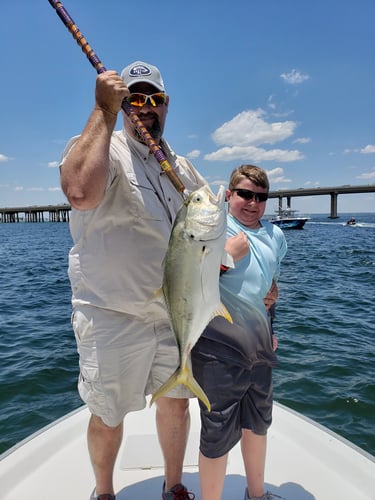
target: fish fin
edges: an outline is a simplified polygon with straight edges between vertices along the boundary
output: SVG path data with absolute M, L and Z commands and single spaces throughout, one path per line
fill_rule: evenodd
M 209 401 L 206 395 L 203 390 L 198 383 L 194 378 L 189 368 L 185 363 L 185 366 L 178 368 L 174 373 L 155 393 L 152 397 L 150 402 L 150 406 L 160 397 L 164 396 L 165 394 L 178 385 L 182 384 L 189 388 L 203 403 L 207 408 L 209 412 L 211 410 L 211 406 Z
M 214 317 L 219 316 L 223 316 L 229 323 L 233 324 L 233 320 L 228 310 L 225 305 L 221 303 L 218 309 L 215 310 L 210 319 L 210 322 Z
M 235 264 L 232 255 L 227 252 L 224 249 L 223 252 L 223 256 L 222 254 L 221 264 L 227 267 L 231 268 L 235 268 Z
M 148 300 L 147 302 L 150 303 L 155 302 L 159 302 L 164 305 L 166 304 L 164 295 L 163 290 L 164 289 L 160 288 L 156 290 Z

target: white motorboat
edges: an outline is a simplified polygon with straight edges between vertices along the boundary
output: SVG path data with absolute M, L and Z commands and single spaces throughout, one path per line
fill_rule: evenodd
M 375 498 L 375 458 L 322 426 L 275 402 L 273 423 L 269 431 L 266 473 L 266 488 L 288 500 L 371 500 Z M 0 500 L 89 500 L 94 484 L 86 443 L 86 431 L 89 415 L 87 408 L 82 407 L 55 422 L 9 450 L 0 456 Z M 163 480 L 163 462 L 156 434 L 155 409 L 146 407 L 143 411 L 129 414 L 125 420 L 125 435 L 115 468 L 116 500 L 160 500 Z M 197 462 L 200 422 L 197 400 L 191 400 L 191 431 L 185 459 L 183 481 L 196 495 L 196 500 L 200 500 Z M 223 495 L 223 500 L 243 500 L 245 479 L 240 448 L 238 444 L 230 453 Z
M 277 212 L 277 216 L 270 218 L 270 222 L 278 226 L 282 229 L 303 229 L 305 224 L 311 218 L 307 217 L 301 217 L 295 215 L 297 211 L 289 208 L 284 209 L 280 208 Z

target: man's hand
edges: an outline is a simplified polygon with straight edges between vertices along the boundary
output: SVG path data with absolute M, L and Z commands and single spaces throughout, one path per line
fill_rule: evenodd
M 121 108 L 123 99 L 129 95 L 130 93 L 121 77 L 114 70 L 108 70 L 98 75 L 96 82 L 96 89 L 95 94 L 97 107 L 114 115 L 117 115 Z

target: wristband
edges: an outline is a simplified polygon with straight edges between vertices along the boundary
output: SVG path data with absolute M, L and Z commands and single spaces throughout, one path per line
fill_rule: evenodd
M 221 275 L 228 271 L 231 268 L 228 266 L 226 266 L 222 264 L 220 266 L 220 275 Z

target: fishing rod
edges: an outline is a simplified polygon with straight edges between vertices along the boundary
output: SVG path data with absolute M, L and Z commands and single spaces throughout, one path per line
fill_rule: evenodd
M 125 98 L 122 103 L 122 108 L 129 118 L 142 139 L 158 162 L 162 170 L 168 177 L 177 191 L 183 193 L 185 188 L 182 182 L 172 168 L 164 153 L 154 140 L 135 112 L 131 109 L 130 105 Z M 62 21 L 87 57 L 91 64 L 99 74 L 107 71 L 97 55 L 93 50 L 60 1 L 54 0 L 48 0 Z

